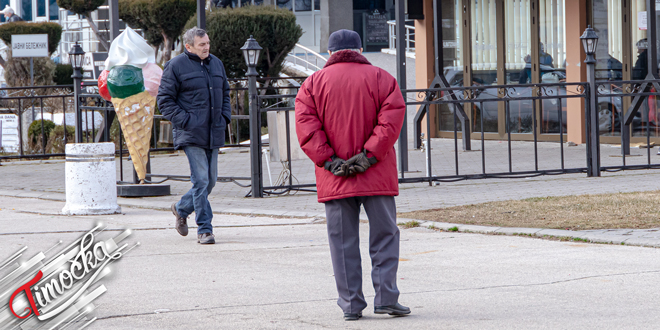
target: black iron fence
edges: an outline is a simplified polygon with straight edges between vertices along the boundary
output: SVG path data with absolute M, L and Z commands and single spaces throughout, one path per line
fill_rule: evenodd
M 642 90 L 640 86 L 651 81 L 609 81 L 595 83 L 596 107 L 591 107 L 592 85 L 588 83 L 569 83 L 502 85 L 405 90 L 407 106 L 424 108 L 425 114 L 435 114 L 436 126 L 451 127 L 452 138 L 431 138 L 431 121 L 425 120 L 426 133 L 409 136 L 411 143 L 425 152 L 410 151 L 410 171 L 401 173 L 399 183 L 428 183 L 487 178 L 514 178 L 571 173 L 586 173 L 590 175 L 604 171 L 660 168 L 660 163 L 653 160 L 651 147 L 630 152 L 631 135 L 634 142 L 644 138 L 646 147 L 652 146 L 652 139 L 660 136 L 660 114 L 656 99 L 660 94 L 656 89 Z M 251 121 L 249 113 L 249 88 L 247 79 L 231 80 L 232 121 L 228 127 L 226 148 L 247 148 L 255 144 L 260 157 L 257 164 L 266 171 L 251 169 L 250 174 L 218 177 L 219 182 L 233 182 L 244 187 L 250 187 L 249 180 L 263 183 L 252 196 L 280 195 L 298 191 L 315 191 L 313 166 L 299 148 L 294 127 L 295 97 L 304 78 L 259 78 L 254 97 L 259 120 Z M 72 129 L 67 129 L 79 115 L 83 142 L 111 141 L 115 143 L 120 161 L 120 181 L 136 181 L 124 178 L 123 159 L 128 156 L 119 125 L 112 126 L 114 111 L 112 104 L 102 99 L 93 83 L 85 83 L 78 95 L 79 109 L 75 110 L 73 86 L 47 86 L 0 89 L 0 114 L 14 114 L 17 120 L 18 140 L 15 150 L 0 150 L 0 160 L 63 157 L 65 144 L 74 140 Z M 589 142 L 580 147 L 569 147 L 564 143 L 567 124 L 567 103 L 571 100 L 581 100 L 585 107 L 580 116 L 588 135 L 596 134 L 612 143 L 624 146 L 613 152 L 608 148 L 602 157 L 600 143 Z M 173 152 L 173 146 L 159 141 L 161 115 L 155 115 L 151 152 Z M 155 172 L 148 169 L 147 181 L 155 183 L 171 180 L 188 181 L 190 176 Z M 634 114 L 628 116 L 630 105 L 635 97 L 645 99 Z M 487 136 L 498 125 L 505 125 L 505 134 L 496 139 Z M 254 139 L 246 141 L 252 128 L 260 136 L 268 132 L 269 140 Z M 281 162 L 282 172 L 273 180 L 271 162 Z M 55 126 L 42 119 L 54 120 Z M 525 135 L 528 142 L 518 142 Z M 472 142 L 464 143 L 472 135 Z M 165 124 L 162 129 L 172 129 Z
M 32 158 L 32 159 L 47 158 L 57 156 L 64 156 L 64 145 L 73 140 L 73 136 L 66 131 L 66 127 L 74 122 L 73 90 L 71 85 L 14 87 L 0 88 L 0 113 L 3 117 L 3 129 L 0 135 L 4 141 L 0 146 L 0 160 Z M 58 125 L 52 125 L 55 115 L 62 124 Z M 14 130 L 15 134 L 6 134 Z M 49 139 L 50 132 L 54 138 Z M 37 122 L 36 118 L 43 119 Z
M 406 91 L 409 106 L 418 106 L 428 114 L 435 111 L 438 127 L 443 124 L 439 121 L 446 120 L 453 129 L 453 173 L 435 174 L 433 163 L 433 141 L 431 137 L 432 127 L 430 120 L 422 120 L 418 117 L 415 123 L 418 127 L 415 131 L 420 133 L 415 137 L 425 152 L 425 175 L 401 176 L 400 183 L 448 181 L 488 178 L 515 178 L 555 174 L 587 172 L 589 164 L 583 162 L 578 166 L 567 165 L 565 161 L 564 136 L 567 124 L 566 101 L 570 99 L 582 99 L 587 103 L 590 91 L 588 83 L 555 83 L 547 84 L 494 85 L 489 86 L 457 87 L 430 89 L 412 89 Z M 487 125 L 497 125 L 502 111 L 505 128 L 506 154 L 506 164 L 488 164 L 486 158 L 488 146 L 486 139 Z M 544 133 L 543 123 L 547 126 L 550 121 L 555 128 L 559 139 L 555 155 L 559 160 L 555 167 L 540 166 L 539 158 L 539 136 Z M 469 160 L 469 169 L 462 169 L 459 141 L 470 139 L 469 131 L 480 134 L 480 142 L 477 146 L 472 140 L 472 148 L 468 149 L 464 147 L 463 151 L 471 150 L 479 153 L 479 157 L 464 155 Z M 532 134 L 532 148 L 525 154 L 516 153 L 512 147 L 512 135 L 518 133 Z M 527 169 L 515 166 L 514 155 L 528 159 Z M 472 121 L 459 119 L 460 109 L 471 114 Z M 426 134 L 421 133 L 421 122 L 426 124 Z M 443 110 L 449 113 L 451 117 L 440 115 Z M 586 114 L 587 119 L 590 110 L 587 105 Z M 589 157 L 589 149 L 584 156 Z M 466 131 L 465 126 L 472 127 Z M 425 136 L 425 142 L 420 139 Z

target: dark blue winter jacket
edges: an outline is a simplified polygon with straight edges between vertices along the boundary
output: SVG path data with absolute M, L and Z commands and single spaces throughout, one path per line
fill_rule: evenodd
M 222 147 L 225 141 L 225 127 L 230 123 L 231 115 L 229 87 L 223 63 L 215 56 L 211 55 L 202 61 L 197 55 L 185 51 L 165 64 L 157 98 L 158 107 L 162 115 L 173 124 L 174 145 L 177 150 L 188 145 L 210 149 Z

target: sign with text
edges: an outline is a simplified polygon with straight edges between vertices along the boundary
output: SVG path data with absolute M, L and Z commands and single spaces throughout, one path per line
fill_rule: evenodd
M 18 116 L 13 114 L 0 114 L 0 148 L 5 152 L 14 152 L 18 151 L 19 143 L 18 120 Z
M 363 13 L 363 47 L 366 52 L 368 45 L 386 45 L 389 41 L 389 32 L 387 22 L 387 16 L 376 11 L 373 13 Z
M 91 53 L 89 52 L 85 54 L 83 65 L 83 79 L 88 80 L 88 79 L 95 80 L 99 77 L 101 72 L 105 69 L 105 60 L 107 59 L 108 53 Z
M 11 41 L 12 53 L 13 57 L 49 57 L 48 48 L 48 34 L 24 34 L 22 35 L 12 35 Z

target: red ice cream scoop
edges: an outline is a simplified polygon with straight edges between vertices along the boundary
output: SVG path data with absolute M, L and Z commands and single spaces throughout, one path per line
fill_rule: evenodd
M 104 70 L 100 75 L 98 81 L 99 93 L 105 100 L 110 101 L 111 101 L 111 97 L 107 84 L 107 79 L 109 72 L 108 70 Z

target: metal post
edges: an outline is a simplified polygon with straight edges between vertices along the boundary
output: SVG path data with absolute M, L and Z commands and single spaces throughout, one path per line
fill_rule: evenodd
M 395 13 L 396 15 L 396 50 L 397 72 L 397 80 L 405 102 L 406 96 L 405 89 L 407 89 L 406 78 L 406 58 L 405 54 L 406 40 L 405 14 L 405 1 L 397 1 Z M 407 128 L 407 108 L 406 106 L 403 124 L 398 141 L 399 163 L 399 169 L 402 174 L 408 170 L 408 151 Z
M 108 0 L 109 11 L 110 31 L 110 36 L 109 45 L 119 34 L 119 25 L 118 4 L 118 0 Z
M 204 0 L 197 0 L 197 24 L 198 28 L 206 30 L 206 20 L 205 11 L 206 1 Z
M 260 122 L 260 117 L 259 108 L 257 102 L 256 69 L 252 73 L 250 69 L 247 74 L 248 78 L 249 105 L 250 127 L 250 146 L 251 168 L 251 176 L 252 198 L 259 198 L 263 197 L 263 186 L 262 159 L 261 149 Z
M 82 119 L 80 107 L 80 99 L 81 89 L 82 73 L 80 68 L 74 68 L 74 72 L 72 76 L 73 80 L 74 103 L 75 119 L 75 143 L 82 143 Z
M 31 83 L 31 87 L 30 94 L 33 98 L 35 94 L 34 87 L 34 72 L 33 57 L 30 57 L 30 69 Z M 32 121 L 35 121 L 36 119 L 34 104 L 34 100 L 32 100 L 32 108 L 31 106 L 32 112 Z M 42 120 L 43 122 L 43 117 Z
M 588 134 L 588 143 L 590 144 L 588 160 L 590 165 L 588 175 L 590 177 L 596 177 L 600 176 L 600 157 L 599 134 L 599 121 L 597 107 L 597 90 L 595 74 L 595 70 L 596 60 L 594 56 L 588 53 L 585 62 L 587 65 L 587 78 L 589 85 L 589 100 L 588 98 L 590 112 L 588 112 L 589 118 L 586 119 L 590 122 Z

